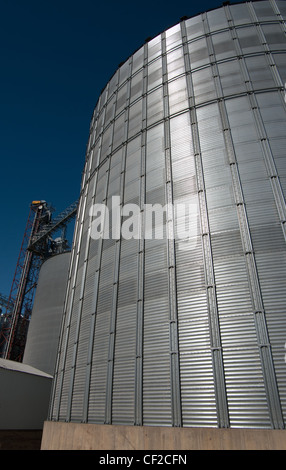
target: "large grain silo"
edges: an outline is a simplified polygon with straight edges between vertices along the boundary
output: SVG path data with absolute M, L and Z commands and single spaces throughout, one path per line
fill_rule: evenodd
M 120 66 L 101 93 L 92 118 L 72 254 L 61 339 L 50 412 L 43 441 L 43 448 L 106 448 L 110 445 L 128 448 L 128 439 L 135 448 L 190 448 L 202 448 L 212 441 L 214 448 L 236 447 L 283 446 L 286 406 L 285 352 L 286 330 L 285 294 L 286 256 L 285 234 L 286 148 L 286 120 L 285 93 L 286 69 L 286 2 L 270 0 L 226 5 L 181 21 L 145 44 Z M 164 237 L 146 236 L 147 204 L 168 208 L 162 223 Z M 187 218 L 175 207 L 190 207 L 187 236 L 181 236 Z M 104 217 L 99 220 L 96 203 L 106 207 Z M 126 206 L 132 203 L 134 217 L 128 220 Z

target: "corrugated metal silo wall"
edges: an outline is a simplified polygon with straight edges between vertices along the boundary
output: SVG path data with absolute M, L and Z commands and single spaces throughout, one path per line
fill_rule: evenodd
M 72 266 L 65 309 L 65 318 L 50 416 L 51 420 L 121 424 L 150 425 L 283 428 L 286 414 L 285 344 L 286 338 L 285 294 L 286 258 L 285 232 L 286 148 L 286 127 L 285 90 L 286 72 L 285 1 L 262 1 L 228 5 L 183 21 L 146 43 L 118 69 L 101 94 L 92 120 L 72 257 Z M 145 204 L 192 204 L 197 210 L 190 220 L 190 236 L 184 239 L 147 239 L 143 236 L 144 224 L 139 239 L 95 239 L 91 237 L 92 223 L 89 210 L 97 202 L 111 207 L 112 196 L 120 195 L 122 204 L 133 203 L 140 207 L 143 221 Z M 168 231 L 181 226 L 182 219 L 168 216 Z

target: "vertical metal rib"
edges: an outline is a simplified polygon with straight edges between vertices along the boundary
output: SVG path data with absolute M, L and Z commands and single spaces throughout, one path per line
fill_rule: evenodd
M 193 143 L 196 167 L 196 174 L 199 204 L 201 227 L 201 235 L 204 260 L 205 278 L 207 295 L 209 318 L 209 329 L 214 379 L 214 383 L 216 399 L 218 427 L 229 427 L 228 409 L 224 373 L 222 352 L 219 323 L 215 281 L 213 264 L 207 206 L 203 173 L 199 135 L 198 130 L 196 110 L 194 100 L 194 95 L 188 47 L 186 41 L 186 37 L 185 22 L 181 23 L 184 50 L 185 68 L 188 78 L 187 82 Z M 204 22 L 206 22 L 206 15 L 203 15 Z

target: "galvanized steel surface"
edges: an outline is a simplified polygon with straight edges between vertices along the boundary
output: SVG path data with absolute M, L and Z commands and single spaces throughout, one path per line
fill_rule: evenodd
M 285 198 L 286 182 L 286 118 L 285 95 L 286 69 L 286 2 L 270 0 L 230 5 L 184 20 L 148 42 L 130 57 L 115 73 L 100 96 L 92 119 L 77 219 L 60 346 L 49 419 L 66 421 L 145 425 L 284 428 L 286 409 L 285 349 L 286 335 L 285 288 L 286 260 L 285 230 L 286 214 Z M 195 203 L 199 209 L 191 221 L 194 237 L 183 239 L 92 239 L 90 209 L 96 203 L 110 204 L 113 195 L 120 195 L 122 201 L 139 205 L 144 215 L 144 204 Z

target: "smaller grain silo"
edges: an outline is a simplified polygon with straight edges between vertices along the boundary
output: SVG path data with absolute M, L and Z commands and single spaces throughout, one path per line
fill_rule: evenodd
M 63 310 L 65 293 L 70 259 L 70 253 L 66 252 L 52 257 L 45 261 L 42 266 L 40 271 L 39 278 L 28 334 L 23 360 L 23 363 L 27 364 L 49 374 L 53 375 L 55 364 Z

